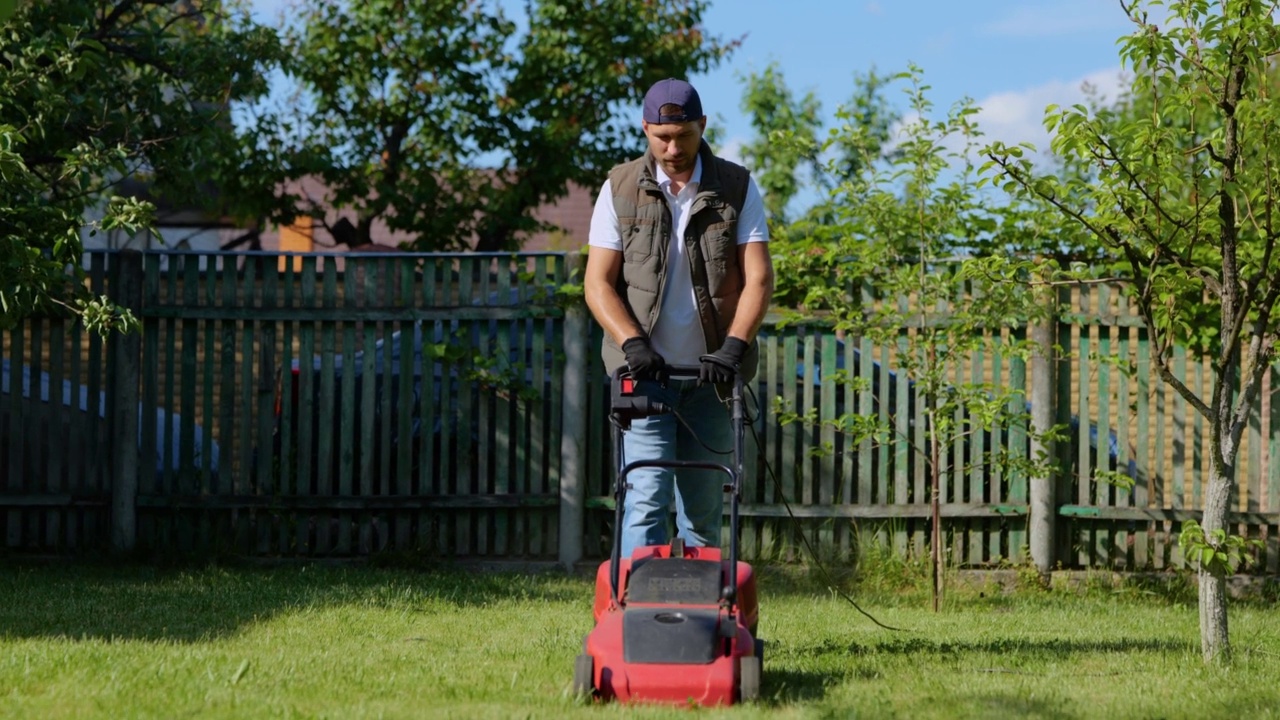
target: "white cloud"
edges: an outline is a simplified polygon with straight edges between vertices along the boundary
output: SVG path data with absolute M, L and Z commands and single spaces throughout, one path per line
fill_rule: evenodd
M 973 103 L 979 110 L 973 121 L 981 135 L 973 139 L 973 144 L 968 151 L 976 165 L 983 161 L 975 153 L 996 140 L 1011 146 L 1026 142 L 1034 145 L 1037 156 L 1049 156 L 1050 136 L 1043 124 L 1045 108 L 1052 103 L 1063 107 L 1089 103 L 1090 93 L 1099 103 L 1108 104 L 1115 101 L 1126 86 L 1125 76 L 1118 66 L 1094 72 L 1070 81 L 1052 81 L 1022 90 L 995 93 Z M 918 114 L 910 112 L 903 115 L 890 130 L 890 148 L 907 139 L 908 131 L 922 120 Z M 965 153 L 965 139 L 959 135 L 951 135 L 942 146 L 954 153 Z M 944 117 L 936 112 L 929 120 L 935 123 Z
M 1001 141 L 1010 145 L 1022 142 L 1030 142 L 1040 151 L 1046 151 L 1050 138 L 1043 125 L 1044 112 L 1047 105 L 1054 104 L 1065 107 L 1088 101 L 1087 87 L 1092 87 L 1096 98 L 1104 102 L 1111 102 L 1117 99 L 1125 87 L 1125 76 L 1119 66 L 1097 71 L 1070 81 L 1053 81 L 1022 90 L 996 93 L 977 101 L 980 111 L 976 119 L 986 141 Z
M 1034 38 L 1113 30 L 1122 30 L 1131 27 L 1131 23 L 1119 6 L 1113 2 L 1072 0 L 1060 0 L 1056 2 L 1046 2 L 1020 5 L 1010 13 L 981 27 L 985 34 L 994 36 L 1024 38 Z
M 865 9 L 869 14 L 879 16 L 883 14 L 883 8 L 881 4 L 875 0 L 872 0 L 866 4 Z
M 743 164 L 744 160 L 742 156 L 742 147 L 749 141 L 746 137 L 734 136 L 717 143 L 719 146 L 716 151 L 717 156 L 735 163 Z

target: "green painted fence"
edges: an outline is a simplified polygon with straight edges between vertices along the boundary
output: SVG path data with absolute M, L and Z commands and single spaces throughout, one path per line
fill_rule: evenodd
M 1063 300 L 1072 309 L 1060 318 L 1058 339 L 1074 356 L 1058 364 L 1059 411 L 1093 419 L 1098 438 L 1115 434 L 1116 466 L 1131 468 L 1135 485 L 1130 489 L 1096 481 L 1097 455 L 1086 450 L 1087 426 L 1082 422 L 1075 430 L 1071 474 L 1060 487 L 1058 513 L 1063 519 L 1059 556 L 1067 565 L 1159 569 L 1184 566 L 1176 541 L 1181 521 L 1201 518 L 1202 489 L 1209 476 L 1207 423 L 1184 399 L 1158 377 L 1152 364 L 1153 344 L 1125 295 L 1106 285 L 1084 286 Z M 1280 405 L 1274 396 L 1280 388 L 1280 368 L 1273 367 L 1268 373 L 1244 437 L 1239 459 L 1230 525 L 1232 532 L 1263 542 L 1255 570 L 1271 574 L 1280 573 L 1280 462 L 1271 462 L 1280 449 Z M 1214 387 L 1209 363 L 1190 358 L 1183 348 L 1174 348 L 1173 372 L 1201 397 L 1208 398 Z
M 134 307 L 144 332 L 103 341 L 67 318 L 33 318 L 3 336 L 4 385 L 0 400 L 0 517 L 5 545 L 13 551 L 79 551 L 110 547 L 176 552 L 315 557 L 410 551 L 432 557 L 573 562 L 607 555 L 612 527 L 612 465 L 598 334 L 578 300 L 556 291 L 574 280 L 580 258 L 563 254 L 353 255 L 99 253 L 87 255 L 91 289 Z M 903 554 L 928 552 L 929 499 L 927 471 L 913 447 L 924 446 L 921 400 L 894 368 L 909 331 L 894 348 L 840 338 L 817 323 L 764 328 L 761 372 L 747 399 L 753 422 L 743 489 L 742 548 L 749 558 L 803 559 L 803 538 L 831 557 L 851 558 L 861 542 L 879 541 Z M 1197 517 L 1206 459 L 1203 422 L 1152 373 L 1147 337 L 1118 293 L 1100 285 L 1076 291 L 1055 333 L 1070 356 L 1058 359 L 1044 396 L 1074 439 L 1056 451 L 1061 472 L 1053 479 L 1054 559 L 1066 567 L 1162 568 L 1182 566 L 1175 541 L 1181 520 Z M 1027 559 L 1029 479 L 1001 476 L 979 458 L 996 449 L 1026 452 L 1027 428 L 1010 426 L 954 444 L 945 462 L 940 498 L 949 556 L 957 565 L 980 566 Z M 1280 437 L 1280 408 L 1270 402 L 1274 372 L 1246 439 L 1241 468 L 1237 531 L 1263 541 L 1259 570 L 1277 573 L 1280 472 L 1268 463 Z M 775 404 L 830 419 L 846 411 L 877 414 L 895 427 L 891 443 L 853 443 L 832 429 L 780 423 Z M 971 357 L 954 371 L 956 380 L 1034 389 L 1043 379 L 1019 360 L 996 353 Z M 1133 474 L 1131 491 L 1097 482 L 1098 463 Z M 1179 354 L 1179 370 L 1197 388 L 1208 388 L 1208 370 Z M 834 367 L 875 381 L 855 392 L 820 370 Z M 1004 338 L 1018 337 L 1022 328 L 1000 328 Z

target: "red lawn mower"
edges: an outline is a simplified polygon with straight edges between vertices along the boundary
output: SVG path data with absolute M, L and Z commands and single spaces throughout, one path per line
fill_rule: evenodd
M 731 403 L 734 443 L 731 465 L 686 461 L 624 461 L 622 438 L 634 419 L 667 413 L 670 409 L 635 391 L 637 382 L 629 373 L 617 372 L 612 382 L 611 419 L 613 426 L 613 446 L 618 467 L 614 496 L 616 505 L 612 557 L 598 567 L 594 608 L 595 627 L 585 636 L 583 653 L 576 658 L 573 691 L 607 701 L 713 705 L 725 705 L 758 699 L 761 683 L 763 641 L 754 638 L 759 618 L 755 579 L 750 565 L 738 561 L 739 506 L 743 458 L 744 409 L 741 377 L 733 383 Z M 726 560 L 718 548 L 686 547 L 678 536 L 668 545 L 636 548 L 629 558 L 620 557 L 623 511 L 629 473 L 642 467 L 701 468 L 724 472 L 724 491 L 731 494 L 729 555 Z M 698 377 L 699 367 L 669 367 L 671 378 Z

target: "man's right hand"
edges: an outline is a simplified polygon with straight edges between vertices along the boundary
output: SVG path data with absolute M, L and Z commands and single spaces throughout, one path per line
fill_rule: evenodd
M 652 348 L 648 339 L 642 336 L 635 336 L 626 341 L 621 345 L 629 369 L 637 380 L 652 379 L 662 381 L 665 377 L 665 359 Z

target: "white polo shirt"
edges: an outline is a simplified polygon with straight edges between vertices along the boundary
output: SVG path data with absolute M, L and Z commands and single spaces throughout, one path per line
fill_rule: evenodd
M 671 192 L 671 180 L 659 164 L 655 163 L 655 177 L 666 198 L 672 219 L 673 234 L 669 240 L 666 282 L 658 319 L 650 334 L 651 345 L 670 365 L 697 365 L 706 345 L 702 334 L 683 236 L 689 221 L 689 214 L 698 191 L 702 170 L 702 161 L 699 155 L 690 180 L 677 195 Z M 595 204 L 589 232 L 589 245 L 621 252 L 623 248 L 610 182 L 606 180 Z M 737 243 L 768 242 L 768 232 L 762 196 L 754 178 L 750 178 L 743 206 L 737 225 Z

